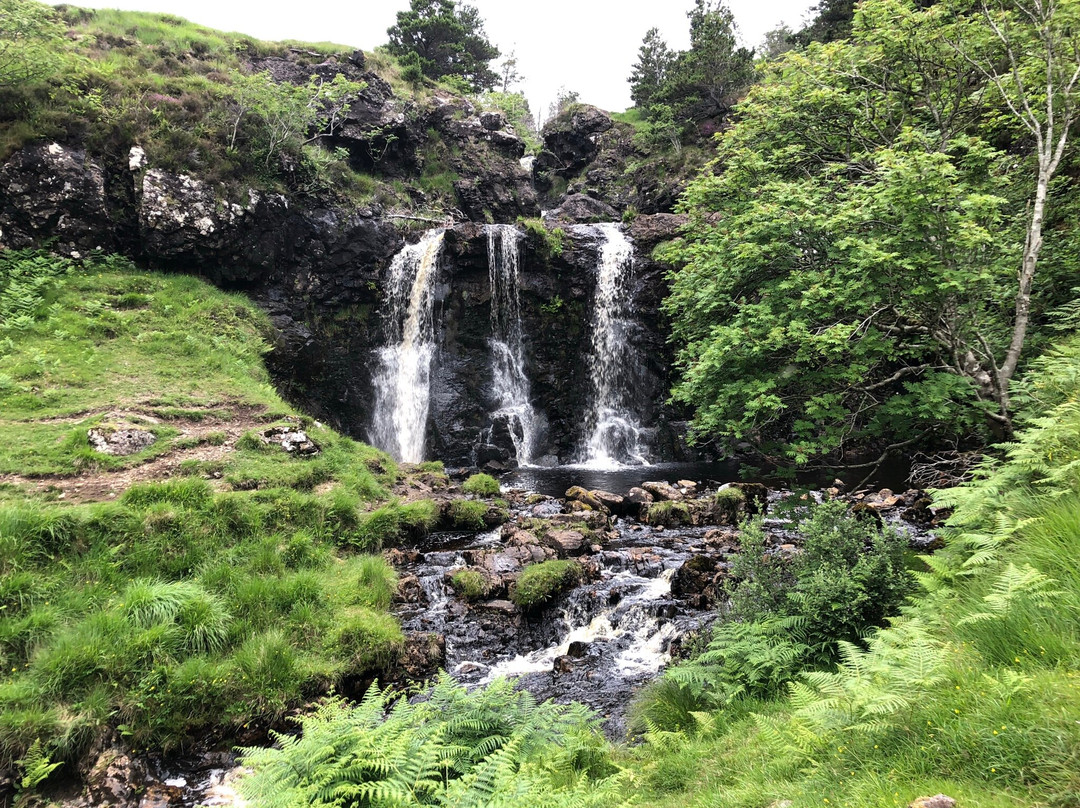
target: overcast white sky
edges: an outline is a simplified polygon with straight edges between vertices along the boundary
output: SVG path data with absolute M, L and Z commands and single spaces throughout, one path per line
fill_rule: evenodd
M 658 27 L 670 46 L 679 50 L 689 45 L 687 13 L 694 0 L 471 0 L 485 20 L 488 38 L 505 53 L 515 50 L 525 82 L 523 88 L 535 114 L 552 102 L 561 86 L 578 92 L 583 100 L 614 112 L 630 106 L 628 76 L 643 35 L 652 26 Z M 107 0 L 100 2 L 82 0 L 81 6 L 167 12 L 213 28 L 244 33 L 263 39 L 297 39 L 311 41 L 329 41 L 370 50 L 386 41 L 386 30 L 395 20 L 396 11 L 408 8 L 408 0 L 351 0 L 289 0 Z M 783 21 L 797 29 L 815 0 L 728 0 L 747 46 L 758 45 L 765 33 Z

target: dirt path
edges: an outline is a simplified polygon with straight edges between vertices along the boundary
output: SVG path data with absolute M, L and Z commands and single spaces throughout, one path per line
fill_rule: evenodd
M 161 418 L 161 409 L 146 405 L 135 405 L 128 408 L 91 411 L 75 416 L 66 416 L 38 421 L 79 423 L 91 417 L 104 414 L 111 420 L 128 420 L 136 418 L 153 423 L 166 423 L 181 433 L 169 440 L 173 443 L 205 440 L 210 436 L 225 435 L 224 442 L 202 443 L 184 448 L 175 448 L 131 467 L 115 470 L 90 470 L 76 475 L 32 477 L 13 474 L 0 474 L 0 484 L 16 485 L 41 493 L 51 493 L 68 502 L 108 501 L 117 498 L 132 484 L 167 479 L 178 474 L 181 464 L 187 461 L 219 462 L 225 460 L 234 451 L 236 442 L 244 433 L 265 423 L 265 408 L 233 402 L 200 407 L 188 406 L 187 411 L 205 410 L 207 414 L 198 418 Z M 224 483 L 213 479 L 211 483 L 220 488 Z M 8 423 L 31 423 L 25 421 Z

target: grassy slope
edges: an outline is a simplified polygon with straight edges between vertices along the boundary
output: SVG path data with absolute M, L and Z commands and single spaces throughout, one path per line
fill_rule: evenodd
M 642 804 L 661 806 L 767 806 L 775 800 L 791 800 L 794 806 L 903 806 L 919 796 L 943 792 L 956 798 L 961 806 L 1066 806 L 1080 803 L 1080 523 L 1080 389 L 1075 372 L 1080 356 L 1080 341 L 1073 339 L 1038 364 L 1026 391 L 1040 411 L 1002 462 L 989 467 L 975 483 L 939 494 L 939 500 L 956 505 L 947 549 L 930 559 L 922 579 L 925 589 L 894 624 L 871 640 L 869 652 L 853 651 L 837 673 L 810 674 L 785 698 L 768 703 L 740 701 L 702 718 L 692 732 L 654 732 L 643 746 L 624 751 L 626 762 L 643 775 Z
M 395 587 L 395 572 L 378 556 L 365 555 L 402 534 L 429 528 L 438 512 L 430 502 L 379 506 L 398 472 L 389 457 L 308 421 L 308 432 L 323 448 L 315 458 L 288 457 L 277 447 L 265 447 L 255 433 L 296 414 L 272 389 L 261 360 L 268 324 L 251 303 L 192 278 L 140 272 L 122 262 L 64 263 L 52 258 L 6 253 L 0 257 L 0 466 L 6 473 L 0 507 L 0 769 L 18 758 L 39 737 L 55 759 L 73 756 L 104 728 L 119 725 L 137 746 L 172 747 L 197 734 L 275 720 L 287 709 L 344 681 L 376 674 L 393 662 L 403 639 L 399 627 L 385 612 Z M 148 427 L 159 435 L 152 448 L 130 458 L 112 458 L 92 452 L 85 437 L 88 426 L 111 423 Z M 93 479 L 109 501 L 68 504 Z M 158 472 L 114 495 L 146 468 Z
M 278 146 L 290 167 L 283 169 L 281 159 L 267 159 L 260 150 L 266 139 L 257 116 L 249 113 L 240 119 L 235 148 L 231 148 L 237 108 L 233 78 L 238 73 L 249 73 L 255 59 L 282 56 L 306 68 L 333 58 L 343 64 L 355 48 L 331 43 L 272 42 L 206 28 L 173 15 L 62 6 L 59 17 L 67 35 L 50 45 L 58 59 L 54 74 L 34 82 L 0 89 L 0 162 L 25 145 L 47 139 L 86 145 L 91 154 L 125 162 L 128 148 L 135 143 L 145 149 L 149 166 L 190 173 L 243 194 L 249 186 L 358 204 L 412 208 L 410 185 L 431 195 L 430 205 L 457 204 L 453 183 L 458 177 L 448 166 L 452 148 L 434 132 L 423 156 L 424 173 L 409 183 L 354 169 L 347 156 L 306 142 L 308 132 L 297 133 Z M 366 68 L 390 84 L 402 106 L 425 103 L 436 93 L 458 95 L 450 86 L 429 80 L 405 81 L 398 60 L 380 48 L 366 55 Z

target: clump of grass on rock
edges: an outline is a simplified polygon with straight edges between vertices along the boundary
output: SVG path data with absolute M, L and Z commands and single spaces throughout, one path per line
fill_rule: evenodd
M 493 477 L 485 473 L 479 473 L 470 476 L 463 484 L 462 489 L 465 493 L 479 496 L 490 497 L 497 496 L 501 490 L 498 481 Z
M 563 560 L 552 560 L 530 565 L 524 570 L 518 580 L 511 598 L 515 604 L 525 609 L 533 609 L 545 605 L 580 581 L 582 572 L 579 564 L 575 561 Z

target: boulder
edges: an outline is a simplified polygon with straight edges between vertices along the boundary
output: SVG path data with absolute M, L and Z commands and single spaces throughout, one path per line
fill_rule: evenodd
M 396 602 L 406 603 L 427 604 L 427 598 L 418 576 L 411 574 L 401 575 L 398 581 L 398 585 L 395 597 Z
M 641 487 L 653 496 L 656 500 L 677 501 L 683 500 L 683 494 L 676 488 L 669 483 L 662 481 L 650 481 L 642 483 Z
M 630 489 L 626 497 L 626 501 L 632 504 L 639 506 L 651 504 L 655 499 L 652 494 L 640 487 L 635 487 Z
M 619 213 L 611 206 L 605 202 L 580 193 L 570 195 L 560 206 L 546 215 L 546 221 L 558 224 L 573 224 L 618 221 Z
M 261 440 L 266 444 L 278 444 L 286 453 L 300 455 L 311 455 L 318 454 L 319 448 L 317 444 L 309 438 L 304 430 L 289 426 L 276 426 L 263 431 L 260 436 Z
M 407 675 L 410 681 L 420 681 L 433 677 L 446 663 L 446 644 L 444 635 L 431 632 L 414 632 L 406 635 L 399 662 L 400 667 Z
M 649 215 L 640 215 L 634 218 L 630 226 L 630 235 L 634 242 L 641 247 L 650 248 L 661 242 L 675 238 L 679 233 L 680 228 L 688 223 L 689 217 L 684 214 L 674 214 L 661 213 Z
M 138 803 L 138 808 L 178 808 L 183 805 L 184 795 L 184 789 L 178 786 L 159 783 L 153 783 L 146 789 Z
M 589 492 L 594 499 L 599 502 L 602 507 L 614 514 L 621 514 L 626 513 L 628 509 L 626 501 L 623 497 L 606 491 L 597 489 Z
M 574 530 L 558 530 L 548 532 L 545 538 L 545 542 L 556 551 L 560 558 L 580 552 L 584 549 L 587 549 L 585 536 L 581 532 Z
M 766 512 L 768 505 L 768 487 L 760 483 L 743 483 L 732 483 L 731 486 L 742 491 L 745 501 L 745 506 L 747 514 L 752 515 L 760 515 Z
M 480 604 L 481 608 L 500 614 L 507 615 L 512 615 L 517 613 L 518 609 L 516 605 L 508 600 L 497 599 Z
M 593 106 L 580 104 L 547 122 L 542 131 L 544 151 L 538 158 L 537 168 L 554 168 L 557 174 L 569 178 L 580 172 L 599 152 L 598 135 L 612 128 L 613 122 L 607 114 Z M 541 161 L 547 155 L 550 163 Z
M 955 808 L 957 801 L 949 796 L 940 793 L 933 796 L 920 797 L 910 803 L 908 808 Z
M 553 662 L 553 673 L 570 673 L 574 668 L 575 659 L 568 654 L 557 656 Z
M 726 573 L 722 560 L 716 557 L 704 555 L 694 555 L 685 561 L 676 571 L 672 577 L 671 590 L 674 596 L 686 600 L 695 608 L 703 609 L 713 607 L 723 591 L 723 580 Z
M 581 641 L 573 641 L 568 645 L 567 656 L 568 656 L 574 659 L 582 659 L 587 655 L 588 649 L 588 643 Z
M 600 500 L 592 493 L 580 486 L 574 486 L 565 491 L 565 498 L 570 501 L 579 503 L 585 505 L 594 510 L 601 510 L 605 507 Z
M 138 804 L 138 795 L 144 787 L 147 777 L 145 764 L 121 748 L 114 746 L 102 752 L 86 778 L 86 791 L 94 806 L 112 806 L 116 808 L 135 808 Z
M 101 163 L 89 157 L 84 150 L 55 143 L 28 147 L 16 153 L 0 168 L 0 247 L 18 249 L 35 246 L 47 239 L 55 239 L 54 249 L 67 255 L 79 255 L 97 249 L 109 250 L 116 247 L 107 208 L 105 171 Z
M 92 449 L 103 454 L 118 456 L 128 456 L 139 452 L 155 443 L 156 437 L 151 431 L 134 428 L 115 428 L 103 427 L 89 429 L 87 435 L 88 441 Z

